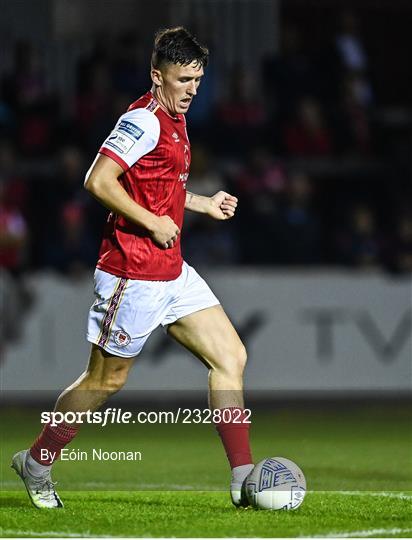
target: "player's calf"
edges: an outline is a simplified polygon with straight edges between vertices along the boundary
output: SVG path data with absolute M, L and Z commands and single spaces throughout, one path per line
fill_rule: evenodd
M 250 448 L 249 435 L 250 422 L 247 412 L 243 408 L 237 407 L 228 407 L 221 410 L 220 421 L 216 422 L 216 428 L 222 441 L 231 469 L 232 475 L 230 489 L 231 500 L 235 506 L 249 506 L 246 496 L 244 482 L 247 476 L 254 467 Z

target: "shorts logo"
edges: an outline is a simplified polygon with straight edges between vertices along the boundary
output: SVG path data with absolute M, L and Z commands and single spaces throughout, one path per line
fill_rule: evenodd
M 124 347 L 128 345 L 131 341 L 131 339 L 130 335 L 126 332 L 122 330 L 119 330 L 114 333 L 114 340 L 116 344 L 120 347 Z

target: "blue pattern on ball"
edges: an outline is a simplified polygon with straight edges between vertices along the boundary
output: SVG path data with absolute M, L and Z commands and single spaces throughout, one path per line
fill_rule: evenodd
M 272 489 L 275 487 L 286 484 L 292 482 L 297 482 L 297 480 L 290 470 L 284 465 L 278 461 L 273 459 L 267 459 L 263 465 L 262 468 L 259 481 L 259 491 L 262 491 L 266 489 Z

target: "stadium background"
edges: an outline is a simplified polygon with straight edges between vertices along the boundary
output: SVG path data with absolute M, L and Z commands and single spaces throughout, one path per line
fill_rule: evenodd
M 252 0 L 130 1 L 64 0 L 0 1 L 0 135 L 1 391 L 4 426 L 1 464 L 3 489 L 21 489 L 7 465 L 12 452 L 28 445 L 39 428 L 37 408 L 52 409 L 55 396 L 83 370 L 89 349 L 83 331 L 92 295 L 93 270 L 106 213 L 83 189 L 83 177 L 100 144 L 129 103 L 149 88 L 148 64 L 155 29 L 182 23 L 210 47 L 211 59 L 198 95 L 187 117 L 192 149 L 190 190 L 208 195 L 224 188 L 240 197 L 237 218 L 223 225 L 187 214 L 182 244 L 186 259 L 206 277 L 228 311 L 249 349 L 249 364 L 245 381 L 249 405 L 255 413 L 254 448 L 257 459 L 273 453 L 294 459 L 303 467 L 312 490 L 412 490 L 410 407 L 412 383 L 412 322 L 411 299 L 412 247 L 412 96 L 410 63 L 412 6 L 409 1 Z M 97 438 L 103 446 L 132 445 L 136 439 L 152 457 L 139 466 L 139 479 L 131 481 L 129 466 L 58 464 L 64 490 L 113 489 L 226 489 L 227 471 L 222 451 L 208 428 L 177 426 L 110 427 L 97 435 L 95 426 L 88 426 L 80 446 L 91 447 Z M 154 408 L 173 409 L 182 404 L 206 407 L 206 372 L 198 362 L 157 332 L 136 364 L 126 391 L 110 402 L 133 410 Z M 180 459 L 183 438 L 192 441 L 184 455 L 188 470 L 170 471 L 162 461 L 161 444 L 172 462 Z M 304 531 L 291 527 L 282 536 Z M 262 535 L 261 529 L 251 529 L 252 536 Z
M 287 389 L 377 390 L 408 391 L 411 380 L 411 341 L 410 278 L 412 270 L 412 99 L 408 52 L 412 41 L 406 28 L 412 11 L 408 2 L 247 1 L 137 2 L 61 1 L 13 2 L 1 1 L 0 173 L 1 185 L 2 345 L 4 388 L 36 389 L 42 380 L 50 390 L 76 375 L 88 351 L 82 332 L 91 295 L 91 276 L 107 212 L 82 189 L 84 175 L 100 144 L 126 106 L 149 87 L 149 61 L 154 31 L 159 27 L 184 23 L 211 48 L 211 60 L 199 93 L 188 115 L 193 157 L 189 189 L 206 195 L 225 188 L 241 199 L 237 219 L 223 224 L 187 213 L 183 243 L 185 258 L 207 276 L 245 337 L 251 352 L 249 375 L 253 388 L 269 387 Z M 173 388 L 181 373 L 170 379 L 177 360 L 164 361 L 169 350 L 181 355 L 179 348 L 162 349 L 163 339 L 149 345 L 147 365 L 153 369 L 165 363 L 171 373 L 158 371 L 160 386 Z M 186 388 L 204 381 L 202 368 L 191 362 Z

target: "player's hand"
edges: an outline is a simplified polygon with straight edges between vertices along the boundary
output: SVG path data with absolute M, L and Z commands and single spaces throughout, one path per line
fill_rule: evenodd
M 180 230 L 174 222 L 168 215 L 157 217 L 154 228 L 151 232 L 151 237 L 154 242 L 160 247 L 164 249 L 172 248 L 177 240 L 180 233 Z
M 207 214 L 216 219 L 221 220 L 225 220 L 229 219 L 233 217 L 235 213 L 238 201 L 237 198 L 223 191 L 218 191 L 214 196 L 210 197 L 210 203 Z

